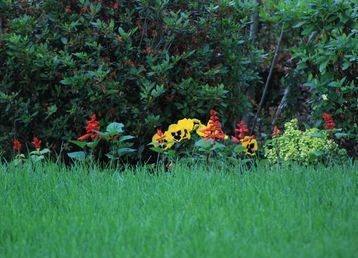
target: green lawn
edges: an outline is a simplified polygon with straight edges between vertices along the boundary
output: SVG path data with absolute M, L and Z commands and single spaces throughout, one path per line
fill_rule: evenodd
M 233 169 L 226 169 L 209 171 L 203 167 L 189 168 L 183 166 L 174 168 L 174 172 L 153 176 L 145 174 L 143 169 L 138 169 L 136 175 L 129 173 L 117 173 L 110 175 L 106 172 L 94 171 L 87 172 L 80 168 L 69 170 L 56 165 L 51 165 L 31 173 L 27 167 L 22 170 L 0 168 L 0 257 L 212 257 L 358 257 L 358 165 L 352 165 L 319 169 L 296 167 L 284 169 L 260 167 L 242 175 Z

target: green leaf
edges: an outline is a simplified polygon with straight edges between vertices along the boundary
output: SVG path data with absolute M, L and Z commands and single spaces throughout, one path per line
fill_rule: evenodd
M 239 153 L 240 153 L 245 151 L 245 147 L 242 146 L 242 145 L 238 145 L 234 148 L 234 152 Z
M 109 124 L 106 129 L 107 133 L 111 136 L 113 136 L 119 134 L 123 132 L 123 127 L 124 127 L 123 123 L 120 123 L 114 122 L 110 124 Z
M 39 152 L 43 155 L 51 152 L 50 151 L 48 148 L 46 148 L 44 149 Z
M 157 147 L 151 147 L 150 150 L 151 150 L 158 153 L 162 153 L 165 151 L 161 148 Z
M 98 134 L 107 141 L 109 140 L 109 138 L 108 133 L 103 132 L 94 130 L 94 132 Z
M 62 36 L 61 41 L 65 46 L 68 42 L 67 38 L 63 37 Z
M 110 159 L 115 159 L 115 156 L 111 154 L 105 154 L 105 156 L 106 156 Z
M 225 145 L 218 142 L 216 142 L 211 149 L 214 150 L 221 149 L 225 148 Z
M 96 141 L 92 142 L 87 142 L 86 145 L 88 147 L 91 149 L 93 149 L 98 145 L 99 141 Z
M 326 136 L 324 134 L 320 133 L 312 133 L 314 134 L 309 134 L 308 136 L 320 138 L 326 138 Z
M 319 67 L 319 69 L 320 73 L 325 74 L 326 72 L 326 68 L 328 64 L 328 61 L 321 63 Z
M 212 139 L 207 140 L 201 139 L 195 143 L 195 146 L 201 148 L 205 149 L 209 149 L 211 147 L 212 143 Z
M 347 133 L 335 133 L 335 137 L 338 139 L 347 138 L 349 138 L 349 134 Z
M 297 28 L 302 27 L 302 24 L 303 26 L 306 22 L 307 21 L 302 21 L 298 23 L 293 26 L 293 28 Z
M 83 149 L 87 144 L 87 142 L 77 141 L 79 140 L 73 141 L 75 140 L 70 140 L 68 141 L 78 146 Z
M 81 161 L 85 160 L 87 156 L 86 152 L 80 151 L 76 152 L 67 153 L 67 154 L 70 158 Z
M 167 153 L 168 155 L 173 157 L 174 156 L 176 155 L 176 151 L 174 150 L 168 150 Z
M 31 160 L 34 162 L 38 162 L 44 159 L 46 157 L 42 156 L 35 155 L 31 156 Z
M 133 139 L 136 137 L 129 135 L 125 135 L 119 138 L 119 142 L 127 141 L 128 140 Z
M 130 148 L 126 148 L 126 147 L 124 148 L 119 148 L 117 151 L 118 156 L 120 157 L 128 154 L 131 153 L 135 152 L 137 150 Z

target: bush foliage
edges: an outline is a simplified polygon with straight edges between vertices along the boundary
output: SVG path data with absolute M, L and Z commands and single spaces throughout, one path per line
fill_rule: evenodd
M 292 55 L 293 68 L 286 74 L 286 78 L 296 78 L 290 87 L 297 90 L 303 82 L 309 90 L 307 117 L 312 124 L 324 112 L 330 112 L 337 121 L 337 127 L 347 130 L 351 139 L 357 139 L 357 123 L 355 114 L 357 110 L 357 36 L 357 8 L 353 1 L 313 1 L 267 2 L 260 13 L 261 25 L 258 43 L 250 40 L 250 15 L 256 7 L 249 1 L 185 1 L 181 0 L 165 1 L 154 0 L 108 1 L 71 0 L 61 1 L 48 0 L 30 1 L 19 1 L 5 0 L 0 3 L 0 107 L 0 132 L 0 149 L 9 150 L 14 137 L 26 142 L 38 135 L 49 148 L 58 150 L 62 147 L 69 151 L 68 140 L 80 135 L 86 118 L 96 113 L 101 125 L 116 121 L 124 123 L 127 133 L 138 137 L 136 144 L 140 152 L 149 141 L 156 127 L 168 127 L 169 123 L 183 117 L 207 119 L 207 111 L 213 108 L 224 114 L 223 127 L 233 128 L 242 117 L 248 118 L 256 110 L 263 79 L 258 75 L 266 73 L 267 67 L 263 61 L 272 54 L 277 30 L 281 23 L 285 22 L 286 38 L 281 55 Z M 311 44 L 304 44 L 312 34 L 316 34 Z M 268 35 L 264 28 L 273 27 L 273 34 Z
M 74 138 L 83 127 L 84 119 L 93 113 L 97 113 L 101 121 L 122 121 L 131 132 L 146 139 L 152 135 L 154 128 L 166 124 L 173 117 L 191 115 L 199 116 L 207 113 L 209 106 L 230 113 L 234 117 L 239 116 L 248 111 L 250 106 L 245 94 L 253 81 L 258 80 L 256 68 L 262 54 L 253 47 L 248 39 L 248 29 L 247 8 L 224 5 L 215 10 L 213 6 L 183 1 L 83 1 L 9 1 L 3 8 L 6 12 L 0 52 L 1 63 L 0 67 L 1 109 L 5 111 L 1 113 L 2 124 L 0 130 L 8 133 L 0 140 L 9 142 L 12 137 L 27 139 L 36 134 L 47 141 L 58 145 L 60 141 Z

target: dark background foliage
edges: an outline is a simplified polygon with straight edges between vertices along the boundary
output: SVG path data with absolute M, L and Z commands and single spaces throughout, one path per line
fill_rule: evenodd
M 357 8 L 352 1 L 316 1 L 296 8 L 273 1 L 260 6 L 260 24 L 258 38 L 254 41 L 250 39 L 250 16 L 258 7 L 247 1 L 163 1 L 155 0 L 121 1 L 62 1 L 45 0 L 41 1 L 4 1 L 0 3 L 1 22 L 0 31 L 0 147 L 9 157 L 12 139 L 17 138 L 24 142 L 29 142 L 35 134 L 46 142 L 49 148 L 58 151 L 63 147 L 66 151 L 73 147 L 66 142 L 84 133 L 85 120 L 95 113 L 103 126 L 112 121 L 124 122 L 128 134 L 137 136 L 137 146 L 146 146 L 157 127 L 165 128 L 170 124 L 184 117 L 194 117 L 207 120 L 209 110 L 213 108 L 219 111 L 225 128 L 232 132 L 237 121 L 243 118 L 249 123 L 260 99 L 269 64 L 278 36 L 280 24 L 285 21 L 285 37 L 267 98 L 259 120 L 257 131 L 264 130 L 270 132 L 272 122 L 279 123 L 293 116 L 300 116 L 311 125 L 318 121 L 323 111 L 330 112 L 337 121 L 337 126 L 349 132 L 351 146 L 357 139 L 357 16 Z M 277 108 L 286 90 L 288 92 L 281 115 L 277 115 Z M 328 96 L 329 102 L 321 102 L 322 95 Z M 306 44 L 313 32 L 315 36 L 310 44 Z

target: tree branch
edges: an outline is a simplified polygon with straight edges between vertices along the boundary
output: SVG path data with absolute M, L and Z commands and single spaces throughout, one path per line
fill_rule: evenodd
M 284 32 L 284 22 L 281 27 L 281 30 L 279 38 L 275 51 L 274 56 L 272 60 L 271 65 L 269 72 L 264 88 L 260 102 L 255 116 L 252 127 L 250 133 L 252 135 L 254 131 L 259 113 L 261 110 L 267 91 L 269 84 L 278 55 Z

